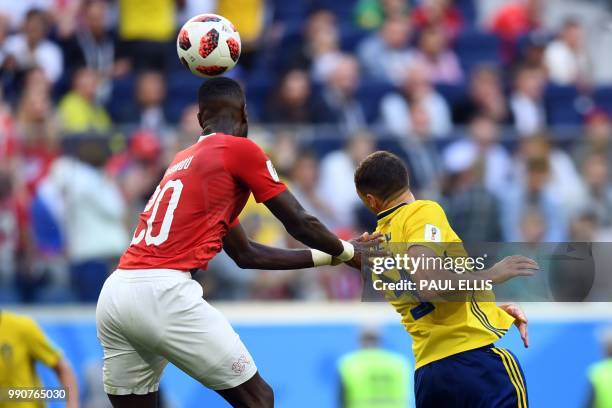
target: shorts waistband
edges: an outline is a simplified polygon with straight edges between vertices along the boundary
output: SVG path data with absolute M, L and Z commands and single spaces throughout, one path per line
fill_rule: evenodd
M 128 280 L 148 280 L 160 278 L 172 278 L 186 280 L 192 279 L 190 272 L 171 269 L 134 269 L 132 270 L 118 269 L 114 271 L 113 275 Z

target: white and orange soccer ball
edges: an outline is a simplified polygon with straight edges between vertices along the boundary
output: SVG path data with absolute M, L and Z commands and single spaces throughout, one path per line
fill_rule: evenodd
M 241 53 L 241 42 L 239 33 L 231 22 L 222 16 L 214 14 L 201 14 L 193 17 L 185 23 L 179 32 L 177 40 L 177 50 L 180 61 L 185 66 L 194 74 L 203 77 L 212 77 L 220 75 L 230 70 L 236 65 Z

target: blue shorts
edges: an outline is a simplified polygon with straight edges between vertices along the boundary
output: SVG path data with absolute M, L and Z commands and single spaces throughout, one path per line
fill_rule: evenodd
M 459 353 L 425 365 L 416 370 L 415 379 L 416 408 L 438 408 L 442 407 L 463 408 L 528 408 L 527 392 L 523 372 L 517 359 L 510 351 L 491 345 L 484 347 Z

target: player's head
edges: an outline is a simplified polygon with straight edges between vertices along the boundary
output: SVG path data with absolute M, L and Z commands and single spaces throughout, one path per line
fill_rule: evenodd
M 246 137 L 248 133 L 248 121 L 246 111 L 246 104 L 244 92 L 238 82 L 229 78 L 223 77 L 209 79 L 200 86 L 198 94 L 198 103 L 199 107 L 198 120 L 203 130 L 204 134 L 216 132 L 221 132 L 237 136 Z
M 385 151 L 378 151 L 369 155 L 361 162 L 356 171 L 354 179 L 357 192 L 362 201 L 371 212 L 378 213 L 386 209 L 386 204 L 409 190 L 409 178 L 407 169 L 402 160 L 392 153 Z

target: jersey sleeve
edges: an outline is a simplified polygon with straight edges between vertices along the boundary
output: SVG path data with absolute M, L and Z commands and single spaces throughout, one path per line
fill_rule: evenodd
M 445 249 L 444 238 L 449 226 L 444 210 L 438 204 L 433 202 L 429 202 L 418 211 L 404 227 L 405 241 L 410 244 L 425 246 L 433 250 L 439 257 L 443 254 Z
M 61 353 L 52 343 L 34 320 L 27 318 L 24 322 L 24 339 L 27 344 L 30 355 L 36 360 L 41 362 L 49 367 L 55 367 L 58 363 L 61 357 Z
M 245 138 L 235 138 L 229 145 L 224 154 L 224 163 L 226 170 L 251 190 L 255 199 L 259 203 L 264 202 L 276 196 L 286 190 L 286 186 L 281 182 L 271 161 L 259 146 L 250 140 Z

